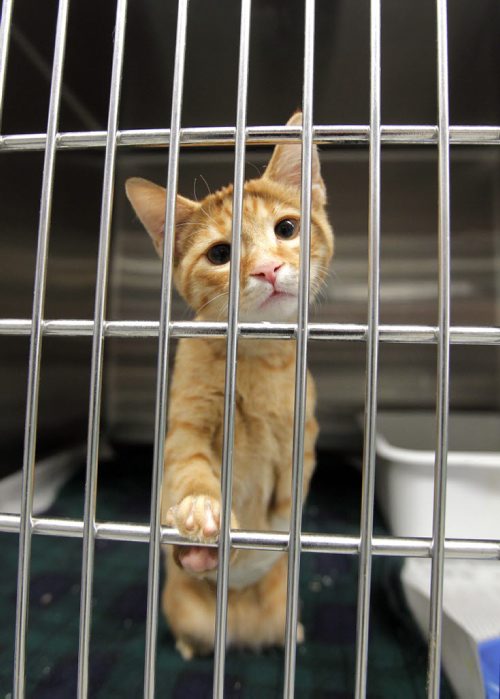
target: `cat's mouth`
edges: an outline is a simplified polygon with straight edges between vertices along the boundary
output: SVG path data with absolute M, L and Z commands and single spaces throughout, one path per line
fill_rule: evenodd
M 275 302 L 286 299 L 295 299 L 296 295 L 289 292 L 281 291 L 274 289 L 264 301 L 260 304 L 259 308 L 264 308 L 269 305 Z

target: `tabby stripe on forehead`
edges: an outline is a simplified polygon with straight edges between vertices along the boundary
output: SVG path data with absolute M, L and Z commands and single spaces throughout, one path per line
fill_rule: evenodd
M 258 197 L 254 196 L 255 197 L 250 197 L 250 202 L 251 202 L 253 206 L 253 210 L 255 215 L 258 215 L 259 209 L 263 207 L 264 202 L 262 197 Z

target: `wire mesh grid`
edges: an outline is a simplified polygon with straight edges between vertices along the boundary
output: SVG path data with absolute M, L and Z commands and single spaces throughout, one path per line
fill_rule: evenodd
M 170 339 L 180 337 L 227 337 L 227 351 L 223 460 L 221 491 L 222 509 L 214 665 L 214 697 L 223 697 L 224 683 L 229 547 L 288 551 L 289 556 L 284 681 L 284 697 L 294 697 L 300 556 L 309 551 L 359 556 L 355 686 L 356 699 L 366 697 L 371 567 L 373 555 L 426 557 L 432 559 L 428 697 L 438 698 L 440 690 L 444 558 L 500 559 L 500 541 L 444 539 L 449 391 L 449 352 L 451 344 L 499 345 L 500 329 L 493 326 L 463 327 L 450 325 L 450 226 L 449 145 L 500 145 L 500 128 L 488 126 L 449 126 L 448 109 L 447 0 L 436 0 L 438 101 L 438 125 L 425 126 L 381 125 L 380 0 L 371 0 L 370 49 L 370 124 L 365 126 L 314 125 L 313 120 L 314 42 L 315 0 L 305 0 L 303 76 L 303 127 L 246 126 L 251 0 L 242 0 L 236 126 L 181 129 L 188 0 L 179 0 L 171 122 L 170 129 L 118 130 L 118 120 L 128 0 L 117 1 L 107 131 L 59 132 L 58 125 L 69 0 L 59 0 L 47 132 L 0 136 L 0 152 L 45 151 L 32 315 L 31 319 L 0 319 L 0 335 L 30 335 L 30 344 L 21 515 L 0 514 L 0 532 L 20 532 L 13 697 L 25 697 L 26 643 L 32 534 L 83 538 L 81 585 L 78 697 L 87 697 L 95 539 L 104 539 L 150 543 L 144 681 L 144 697 L 154 697 L 160 556 L 160 544 L 187 543 L 176 531 L 160 525 L 160 514 Z M 236 357 L 239 337 L 288 339 L 297 345 L 293 463 L 292 512 L 289 533 L 230 531 L 229 520 L 235 411 Z M 373 531 L 376 423 L 379 343 L 435 344 L 438 348 L 436 422 L 437 429 L 433 537 L 429 538 L 375 537 Z M 303 533 L 301 528 L 302 473 L 307 347 L 313 341 L 366 343 L 366 386 L 360 537 Z M 245 152 L 246 146 L 301 142 L 302 147 L 300 304 L 297 323 L 239 323 L 238 315 L 239 234 L 241 226 Z M 428 145 L 438 148 L 439 176 L 439 317 L 436 325 L 385 325 L 379 323 L 381 144 Z M 369 145 L 369 302 L 367 324 L 310 323 L 308 313 L 309 243 L 312 145 Z M 154 459 L 150 526 L 96 520 L 97 475 L 104 341 L 107 337 L 158 337 L 158 361 Z M 233 248 L 228 321 L 217 323 L 171 320 L 172 257 L 175 204 L 180 147 L 234 146 L 234 178 Z M 159 321 L 110 321 L 105 319 L 111 218 L 117 148 L 168 145 L 168 171 L 161 316 Z M 33 489 L 42 342 L 46 335 L 92 337 L 92 351 L 85 505 L 83 521 L 33 516 Z M 43 317 L 55 162 L 58 149 L 105 149 L 94 320 L 50 320 Z M 0 34 L 0 109 L 3 101 L 13 2 L 4 0 Z

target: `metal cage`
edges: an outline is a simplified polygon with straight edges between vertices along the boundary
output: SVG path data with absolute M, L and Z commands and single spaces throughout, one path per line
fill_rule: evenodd
M 0 335 L 30 336 L 24 447 L 21 515 L 0 514 L 0 532 L 19 532 L 19 549 L 13 697 L 25 697 L 26 642 L 32 534 L 83 538 L 78 687 L 78 697 L 87 697 L 95 539 L 144 542 L 149 548 L 148 594 L 144 697 L 155 697 L 155 669 L 161 544 L 184 542 L 175 531 L 159 525 L 171 338 L 217 336 L 227 338 L 221 529 L 213 697 L 223 697 L 224 682 L 229 549 L 233 547 L 287 550 L 289 555 L 285 665 L 283 671 L 285 697 L 294 697 L 300 556 L 310 551 L 359 557 L 355 685 L 356 699 L 366 697 L 371 568 L 373 555 L 432 558 L 431 609 L 429 624 L 428 697 L 440 697 L 443 576 L 445 558 L 500 559 L 500 542 L 444 539 L 451 345 L 491 346 L 500 344 L 500 330 L 495 324 L 478 326 L 451 325 L 450 316 L 450 146 L 500 146 L 500 126 L 449 124 L 447 0 L 436 0 L 437 52 L 437 125 L 381 125 L 381 1 L 370 0 L 369 125 L 316 124 L 313 117 L 315 34 L 315 1 L 305 0 L 302 109 L 304 117 L 303 128 L 269 125 L 247 126 L 247 104 L 251 15 L 251 0 L 241 1 L 236 113 L 235 126 L 183 128 L 181 121 L 188 23 L 188 0 L 178 1 L 170 128 L 120 129 L 118 119 L 125 44 L 127 0 L 117 0 L 107 129 L 58 130 L 70 0 L 59 0 L 46 133 L 3 134 L 0 138 L 1 154 L 43 151 L 44 161 L 31 318 L 0 318 Z M 289 534 L 229 530 L 235 401 L 236 355 L 239 337 L 287 339 L 297 345 L 293 462 L 292 515 Z M 373 533 L 376 430 L 379 346 L 383 343 L 437 346 L 436 389 L 436 441 L 433 538 L 376 537 Z M 321 535 L 302 532 L 302 466 L 307 357 L 309 343 L 363 343 L 366 347 L 366 367 L 360 536 Z M 300 307 L 296 324 L 238 323 L 239 238 L 246 149 L 284 142 L 302 142 L 302 180 L 301 191 L 303 234 L 301 241 Z M 313 142 L 328 148 L 362 146 L 369 148 L 368 287 L 368 315 L 364 323 L 310 322 L 308 305 L 311 160 Z M 381 147 L 385 144 L 438 150 L 439 219 L 438 224 L 438 318 L 434 324 L 381 324 L 379 316 L 381 197 Z M 172 242 L 180 150 L 186 147 L 206 148 L 234 146 L 233 258 L 228 322 L 204 323 L 171 320 Z M 149 526 L 96 520 L 97 479 L 105 341 L 109 338 L 158 338 L 157 382 L 151 517 Z M 37 439 L 37 420 L 43 340 L 49 335 L 60 337 L 88 336 L 92 341 L 84 520 L 51 519 L 33 515 L 34 470 Z M 122 148 L 168 148 L 168 161 L 165 251 L 161 288 L 160 320 L 108 320 L 106 312 L 111 227 L 117 151 Z M 102 190 L 94 318 L 83 320 L 46 318 L 44 310 L 55 164 L 60 151 L 81 151 L 100 148 L 105 157 Z M 0 33 L 0 108 L 4 97 L 14 0 L 4 0 Z

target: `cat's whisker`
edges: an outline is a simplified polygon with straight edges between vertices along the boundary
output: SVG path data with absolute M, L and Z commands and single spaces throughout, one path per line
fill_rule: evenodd
M 195 201 L 197 202 L 199 201 L 198 198 L 196 189 L 197 181 L 197 176 L 194 177 L 193 186 L 193 196 Z
M 327 289 L 328 285 L 328 279 L 325 277 L 321 278 L 315 278 L 312 282 L 311 284 L 314 289 L 318 291 L 325 290 Z
M 198 314 L 210 304 L 224 296 L 226 296 L 230 293 L 227 291 L 218 294 L 212 298 L 204 304 L 198 309 L 197 310 L 197 314 Z
M 311 261 L 311 267 L 313 267 L 319 271 L 321 271 L 328 274 L 331 270 L 331 267 L 320 263 L 313 259 Z
M 327 298 L 326 291 L 325 289 L 320 289 L 314 293 L 314 296 L 312 297 L 313 303 L 316 306 L 320 305 L 321 301 L 325 300 Z
M 216 317 L 216 322 L 223 321 L 227 320 L 227 309 L 221 308 L 220 308 L 218 313 Z
M 201 210 L 209 220 L 213 222 L 216 227 L 218 228 L 218 224 L 216 220 L 207 212 L 205 208 L 201 207 Z
M 212 192 L 205 177 L 204 178 L 203 174 L 200 174 L 200 177 L 204 183 L 207 189 L 208 193 L 208 195 L 212 195 Z
M 256 172 L 258 177 L 261 177 L 262 173 L 258 166 L 256 165 L 252 162 L 248 160 L 245 161 L 246 165 L 253 167 Z

